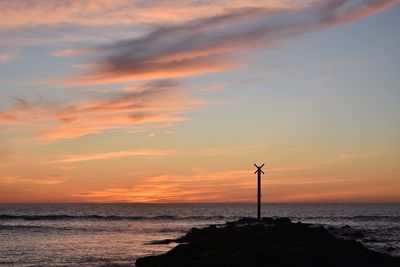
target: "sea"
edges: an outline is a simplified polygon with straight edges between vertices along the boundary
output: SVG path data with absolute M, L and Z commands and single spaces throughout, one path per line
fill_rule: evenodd
M 212 224 L 219 224 L 245 217 L 256 217 L 256 204 L 138 204 L 128 203 L 126 204 L 0 204 L 0 266 L 133 266 L 138 257 L 163 253 L 173 248 L 177 244 L 159 245 L 151 244 L 151 241 L 176 238 L 182 235 L 193 227 L 202 227 Z M 400 256 L 400 204 L 317 204 L 313 203 L 291 204 L 273 204 L 265 203 L 262 207 L 262 215 L 266 217 L 288 217 L 295 222 L 299 221 L 321 225 L 338 235 L 345 232 L 354 231 L 353 238 L 361 242 L 368 248 L 396 256 Z

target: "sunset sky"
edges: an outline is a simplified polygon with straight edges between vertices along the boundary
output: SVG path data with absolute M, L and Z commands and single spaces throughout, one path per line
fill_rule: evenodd
M 256 197 L 256 180 L 254 163 L 265 163 L 263 181 L 263 202 L 400 202 L 400 6 L 396 0 L 248 0 L 195 1 L 71 0 L 0 0 L 0 202 L 253 202 Z

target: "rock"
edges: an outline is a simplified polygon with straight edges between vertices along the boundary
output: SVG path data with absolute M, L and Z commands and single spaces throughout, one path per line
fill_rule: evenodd
M 335 237 L 322 227 L 305 224 L 293 223 L 287 218 L 263 218 L 261 223 L 251 218 L 244 218 L 234 222 L 227 223 L 224 227 L 211 226 L 201 229 L 194 228 L 182 237 L 172 241 L 180 244 L 165 254 L 140 258 L 136 262 L 136 267 L 242 267 L 246 266 L 253 267 L 269 266 L 290 267 L 318 267 L 322 266 L 331 267 L 379 266 L 383 267 L 400 266 L 400 259 L 369 250 L 360 243 L 353 240 L 344 240 Z
M 362 238 L 366 236 L 362 233 L 358 231 L 354 231 L 354 232 L 348 234 L 348 236 L 352 237 L 353 238 Z
M 257 219 L 249 217 L 245 217 L 241 218 L 235 222 L 233 223 L 242 224 L 249 224 L 256 223 L 257 221 Z
M 361 231 L 353 229 L 348 225 L 346 225 L 339 228 L 331 227 L 328 228 L 330 232 L 336 236 L 341 237 L 345 239 L 358 239 L 363 238 L 366 236 Z
M 283 218 L 276 218 L 273 223 L 275 224 L 282 225 L 287 225 L 291 224 L 291 220 L 290 219 L 286 217 L 281 217 Z

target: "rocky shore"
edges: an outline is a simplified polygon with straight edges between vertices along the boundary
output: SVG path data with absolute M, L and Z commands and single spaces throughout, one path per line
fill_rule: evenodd
M 390 267 L 400 267 L 400 258 L 393 257 L 367 249 L 359 242 L 335 237 L 322 227 L 309 224 L 291 222 L 289 218 L 263 218 L 261 224 L 252 218 L 243 218 L 234 222 L 229 222 L 223 225 L 214 225 L 201 229 L 193 228 L 186 235 L 174 240 L 164 240 L 153 242 L 158 244 L 163 243 L 177 242 L 177 246 L 165 254 L 140 258 L 136 262 L 136 267 L 237 267 L 256 267 L 260 266 L 283 267 L 325 267 L 344 267 L 348 266 L 355 267 Z

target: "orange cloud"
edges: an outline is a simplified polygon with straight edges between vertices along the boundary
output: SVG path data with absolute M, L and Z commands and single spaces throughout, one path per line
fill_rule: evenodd
M 39 178 L 35 179 L 29 178 L 22 178 L 14 176 L 8 176 L 6 177 L 0 177 L 0 184 L 5 185 L 24 184 L 44 185 L 54 185 L 59 184 L 64 182 L 64 180 L 58 179 L 47 179 Z
M 84 201 L 93 202 L 228 202 L 249 202 L 254 201 L 256 186 L 256 180 L 253 169 L 239 169 L 219 171 L 210 171 L 202 169 L 194 169 L 191 173 L 183 174 L 173 174 L 153 175 L 137 178 L 133 184 L 123 187 L 116 186 L 98 190 L 93 190 L 77 193 L 72 196 Z M 363 153 L 353 157 L 341 157 L 341 155 L 325 160 L 295 164 L 271 166 L 267 165 L 264 170 L 265 174 L 262 179 L 263 189 L 268 191 L 268 201 L 284 202 L 291 201 L 317 201 L 319 197 L 328 197 L 329 192 L 337 192 L 337 197 L 347 197 L 347 194 L 338 194 L 348 189 L 349 185 L 363 187 L 357 184 L 363 181 L 367 184 L 382 176 L 382 172 L 378 174 L 369 173 L 346 175 L 324 174 L 321 170 L 334 164 L 342 164 L 363 156 Z
M 90 154 L 76 154 L 64 156 L 58 159 L 46 161 L 42 162 L 42 164 L 65 163 L 69 163 L 86 161 L 101 160 L 115 159 L 119 158 L 137 156 L 167 156 L 175 154 L 175 151 L 167 150 L 147 150 L 141 149 L 143 150 L 131 150 L 123 151 L 109 152 Z
M 100 190 L 88 191 L 74 194 L 73 196 L 85 201 L 94 202 L 227 202 L 245 202 L 254 201 L 256 182 L 253 169 L 245 169 L 241 170 L 217 171 L 195 170 L 193 173 L 185 175 L 159 175 L 146 177 L 137 181 L 134 185 L 123 187 L 113 187 Z M 308 185 L 319 186 L 324 185 L 331 186 L 337 184 L 342 184 L 351 183 L 362 179 L 359 177 L 347 177 L 305 178 L 289 175 L 282 176 L 283 168 L 278 166 L 278 167 L 266 170 L 266 176 L 263 177 L 263 183 L 267 188 L 287 186 L 301 186 Z M 286 168 L 289 172 L 296 168 Z M 280 200 L 274 196 L 274 200 Z
M 185 92 L 179 89 L 179 84 L 171 80 L 165 80 L 147 83 L 137 87 L 133 87 L 130 91 L 125 88 L 120 92 L 97 94 L 96 99 L 67 104 L 57 104 L 49 103 L 46 99 L 42 98 L 33 101 L 29 101 L 22 99 L 16 99 L 16 106 L 0 113 L 0 123 L 7 124 L 21 125 L 37 127 L 40 139 L 49 140 L 78 137 L 89 134 L 99 133 L 107 129 L 118 128 L 131 128 L 137 126 L 146 126 L 157 124 L 169 124 L 184 121 L 183 114 L 189 112 L 194 108 L 202 105 L 206 102 L 199 98 L 190 98 L 190 92 Z
M 80 200 L 88 202 L 255 202 L 256 179 L 252 170 L 245 170 L 210 172 L 204 171 L 187 175 L 164 175 L 148 177 L 133 185 L 121 187 L 114 187 L 77 193 L 72 195 Z M 274 177 L 273 173 L 269 172 L 262 178 L 264 196 L 263 201 L 284 202 L 298 201 L 302 202 L 313 201 L 342 201 L 354 199 L 368 199 L 367 191 L 370 186 L 358 186 L 356 190 L 349 190 L 350 185 L 352 189 L 362 181 L 366 181 L 365 176 L 335 177 L 303 178 L 294 176 Z M 381 199 L 388 192 L 388 188 L 380 188 L 380 195 Z M 380 199 L 377 194 L 376 199 Z
M 83 1 L 69 0 L 48 1 L 34 0 L 20 0 L 16 1 L 0 1 L 0 7 L 3 19 L 0 22 L 0 29 L 31 28 L 41 26 L 52 26 L 63 23 L 75 25 L 93 26 L 98 25 L 104 26 L 111 25 L 125 25 L 147 23 L 153 23 L 162 24 L 187 20 L 221 13 L 228 8 L 239 8 L 253 6 L 261 6 L 271 8 L 289 8 L 301 6 L 310 1 L 299 1 L 292 3 L 282 0 L 221 0 L 216 4 L 212 2 L 202 2 L 182 0 L 156 1 L 148 5 L 145 1 L 127 0 L 105 0 L 100 2 L 96 0 L 87 0 Z
M 0 1 L 0 9 L 2 13 L 2 19 L 0 23 L 0 38 L 3 44 L 11 47 L 35 45 L 52 45 L 57 47 L 54 54 L 58 56 L 65 55 L 63 51 L 77 43 L 104 43 L 110 40 L 140 35 L 150 27 L 157 25 L 168 25 L 172 23 L 180 23 L 200 18 L 224 13 L 226 9 L 234 9 L 246 7 L 260 7 L 272 9 L 296 9 L 312 0 L 300 0 L 295 3 L 284 0 L 221 0 L 217 3 L 186 0 L 152 1 L 150 5 L 146 1 L 128 0 L 105 0 L 100 2 L 96 0 L 87 0 L 83 1 L 69 0 L 46 1 L 34 0 L 19 0 L 17 1 Z
M 221 14 L 230 9 L 238 9 L 252 7 L 261 7 L 273 10 L 280 9 L 298 9 L 313 0 L 306 0 L 291 1 L 283 0 L 219 0 L 218 3 L 211 1 L 174 0 L 149 2 L 138 0 L 106 0 L 102 1 L 94 0 L 61 0 L 53 1 L 31 0 L 20 0 L 16 1 L 0 1 L 0 7 L 2 18 L 0 22 L 0 37 L 3 46 L 15 47 L 37 45 L 53 46 L 56 51 L 52 54 L 58 56 L 64 56 L 68 54 L 74 54 L 74 45 L 82 43 L 105 43 L 111 40 L 121 39 L 127 36 L 140 36 L 150 28 L 160 25 L 169 25 Z
M 86 69 L 91 69 L 89 73 L 72 79 L 70 77 L 45 81 L 45 83 L 54 83 L 66 86 L 68 85 L 77 86 L 100 84 L 104 84 L 120 82 L 143 80 L 148 80 L 192 76 L 206 73 L 232 70 L 238 67 L 238 63 L 229 62 L 225 60 L 209 57 L 200 58 L 165 61 L 164 62 L 155 60 L 155 61 L 150 60 L 145 62 L 131 62 L 126 65 L 127 69 L 121 69 L 115 68 L 115 64 L 106 62 L 94 64 L 92 69 L 90 65 L 83 67 Z
M 172 175 L 163 175 L 148 177 L 143 181 L 132 186 L 123 188 L 115 187 L 102 190 L 90 191 L 75 194 L 72 196 L 91 202 L 184 202 L 201 201 L 205 202 L 210 200 L 217 201 L 224 201 L 221 199 L 229 199 L 229 195 L 238 197 L 237 187 L 246 190 L 246 187 L 252 186 L 249 179 L 242 179 L 247 171 L 240 171 L 216 172 L 212 173 L 206 172 L 196 172 L 195 174 L 186 176 Z

